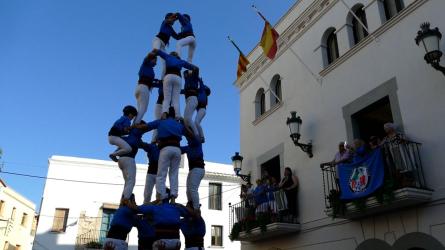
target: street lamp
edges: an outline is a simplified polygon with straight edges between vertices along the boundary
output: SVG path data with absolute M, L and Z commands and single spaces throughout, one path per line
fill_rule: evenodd
M 302 122 L 301 118 L 296 116 L 296 112 L 295 111 L 291 111 L 291 117 L 288 117 L 286 123 L 289 127 L 290 131 L 290 136 L 296 146 L 299 146 L 302 150 L 302 151 L 307 153 L 310 158 L 314 157 L 313 156 L 312 151 L 312 145 L 310 141 L 308 144 L 300 143 L 298 142 L 301 136 L 300 131 L 300 129 Z
M 235 152 L 235 155 L 231 157 L 233 166 L 234 167 L 234 171 L 236 174 L 238 176 L 244 181 L 250 184 L 250 180 L 251 178 L 250 174 L 248 175 L 244 175 L 240 174 L 240 172 L 242 169 L 242 164 L 243 158 L 240 154 L 239 156 L 239 152 Z
M 445 76 L 445 67 L 440 65 L 440 59 L 443 54 L 440 49 L 440 42 L 442 35 L 438 28 L 430 29 L 430 23 L 426 22 L 420 25 L 421 30 L 418 31 L 415 41 L 417 45 L 422 44 L 424 48 L 426 53 L 424 57 L 425 61 L 437 70 L 442 72 Z

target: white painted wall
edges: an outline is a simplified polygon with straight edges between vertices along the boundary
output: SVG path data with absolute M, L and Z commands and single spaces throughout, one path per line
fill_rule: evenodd
M 323 77 L 322 83 L 317 82 L 288 48 L 271 63 L 267 63 L 258 70 L 255 61 L 261 53 L 259 48 L 255 48 L 249 58 L 252 64 L 246 74 L 249 78 L 243 78 L 236 83 L 240 90 L 240 114 L 241 154 L 244 158 L 243 165 L 245 173 L 251 171 L 254 179 L 260 176 L 260 163 L 256 159 L 280 144 L 284 144 L 284 164 L 281 168 L 281 174 L 285 166 L 291 167 L 299 177 L 300 182 L 299 201 L 302 232 L 291 236 L 256 244 L 242 243 L 242 249 L 266 249 L 273 247 L 300 249 L 353 249 L 364 240 L 374 237 L 392 243 L 406 233 L 418 231 L 433 235 L 445 245 L 445 227 L 432 224 L 445 223 L 445 207 L 441 205 L 428 205 L 395 213 L 390 213 L 357 221 L 333 220 L 325 216 L 322 180 L 319 164 L 332 159 L 338 142 L 346 140 L 346 128 L 342 108 L 346 105 L 392 78 L 396 78 L 398 90 L 397 94 L 405 133 L 413 140 L 423 143 L 421 154 L 427 183 L 429 187 L 435 190 L 433 200 L 445 199 L 445 171 L 443 167 L 443 153 L 445 149 L 443 126 L 445 122 L 445 77 L 424 62 L 423 58 L 424 50 L 415 44 L 414 39 L 422 22 L 429 21 L 433 28 L 437 26 L 445 32 L 444 0 L 405 0 L 405 10 L 417 4 L 409 13 L 401 13 L 404 17 L 387 30 L 377 36 L 377 41 L 373 41 L 358 51 Z M 299 15 L 312 8 L 310 4 L 317 6 L 323 1 L 334 6 L 312 20 L 309 26 L 291 46 L 316 75 L 323 70 L 320 44 L 323 33 L 330 27 L 340 28 L 345 25 L 348 10 L 339 0 L 320 1 L 304 0 L 297 2 L 290 13 L 276 26 L 279 33 L 292 27 L 292 22 L 299 20 Z M 258 88 L 266 88 L 275 74 L 281 74 L 282 80 L 283 106 L 255 125 L 255 107 L 253 102 Z M 297 111 L 303 120 L 301 142 L 313 141 L 314 157 L 310 159 L 299 148 L 295 147 L 289 137 L 289 130 L 285 122 L 291 111 Z M 344 0 L 351 8 L 355 3 L 362 2 L 366 7 L 368 23 L 374 25 L 373 31 L 382 27 L 377 7 L 372 6 L 379 1 L 365 0 Z M 339 36 L 339 43 L 346 40 Z M 266 104 L 266 109 L 270 109 L 270 104 Z M 445 49 L 445 44 L 442 40 L 442 48 Z M 346 47 L 345 53 L 351 49 Z M 348 34 L 344 32 L 338 36 Z
M 32 228 L 35 212 L 35 204 L 25 198 L 10 187 L 6 185 L 0 179 L 0 200 L 4 202 L 0 212 L 0 249 L 3 249 L 7 242 L 11 248 L 20 245 L 22 250 L 31 250 L 34 237 L 32 234 Z M 22 223 L 22 219 L 25 212 L 27 215 L 23 225 Z M 15 207 L 15 215 L 12 217 L 12 212 Z
M 123 185 L 105 185 L 60 181 L 48 179 L 45 184 L 42 205 L 34 249 L 74 249 L 78 228 L 77 221 L 82 211 L 86 211 L 86 216 L 94 217 L 99 216 L 99 211 L 103 203 L 119 203 Z M 205 239 L 205 247 L 211 246 L 211 225 L 223 225 L 223 249 L 240 249 L 240 242 L 230 242 L 228 237 L 229 231 L 228 227 L 229 219 L 228 203 L 238 202 L 240 192 L 239 183 L 240 179 L 234 176 L 232 166 L 224 164 L 206 162 L 206 175 L 201 183 L 199 191 L 202 202 L 202 214 L 206 222 L 207 231 Z M 123 183 L 122 175 L 116 163 L 109 161 L 60 156 L 53 156 L 49 159 L 48 178 L 54 178 L 89 181 L 90 182 Z M 218 211 L 208 209 L 209 182 L 222 183 L 223 210 Z M 51 232 L 55 208 L 69 208 L 69 214 L 68 225 L 65 233 L 55 233 Z M 139 204 L 143 202 L 143 187 L 145 183 L 146 165 L 137 164 L 137 179 L 134 193 Z M 188 169 L 188 164 L 186 159 L 184 166 L 180 171 L 179 180 L 179 197 L 177 202 L 186 204 L 185 186 Z M 137 249 L 137 231 L 134 227 L 130 234 L 129 241 L 130 249 Z

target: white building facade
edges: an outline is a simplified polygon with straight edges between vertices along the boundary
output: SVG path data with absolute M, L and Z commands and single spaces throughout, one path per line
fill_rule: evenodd
M 445 122 L 445 76 L 424 62 L 425 50 L 414 42 L 420 23 L 429 22 L 433 26 L 445 31 L 444 0 L 299 0 L 274 26 L 280 36 L 278 40 L 279 50 L 274 60 L 267 59 L 258 45 L 247 57 L 251 63 L 243 76 L 234 83 L 240 90 L 240 154 L 244 157 L 242 173 L 252 173 L 252 179 L 259 179 L 265 171 L 283 177 L 284 167 L 290 167 L 299 180 L 299 192 L 298 196 L 300 231 L 278 237 L 270 237 L 266 240 L 259 239 L 253 233 L 240 235 L 241 249 L 337 249 L 342 250 L 385 249 L 445 249 L 445 183 L 445 171 L 443 167 L 445 144 L 445 134 L 442 126 Z M 390 205 L 379 204 L 370 198 L 365 202 L 366 210 L 352 213 L 353 209 L 342 216 L 332 219 L 332 208 L 327 198 L 329 191 L 325 173 L 321 171 L 319 164 L 333 160 L 339 142 L 347 141 L 351 144 L 354 138 L 368 139 L 372 135 L 382 136 L 384 122 L 393 122 L 410 140 L 421 143 L 419 153 L 424 183 L 412 189 L 405 187 L 394 191 L 395 198 Z M 300 144 L 312 142 L 313 151 L 312 159 L 292 142 L 286 120 L 292 110 L 302 119 Z M 286 225 L 276 225 L 270 230 L 275 234 L 286 233 Z M 365 30 L 354 16 L 358 17 L 366 26 Z
M 0 181 L 0 249 L 11 250 L 9 249 L 31 250 L 35 232 L 33 230 L 35 214 L 35 204 L 30 201 L 15 191 L 1 180 Z
M 88 246 L 93 247 L 103 240 L 109 227 L 114 212 L 118 207 L 123 187 L 122 174 L 116 163 L 109 161 L 60 156 L 52 156 L 49 160 L 48 175 L 45 185 L 35 242 L 33 249 L 84 249 Z M 229 231 L 229 222 L 228 203 L 238 201 L 240 191 L 239 178 L 235 177 L 231 165 L 206 162 L 206 174 L 201 183 L 199 191 L 201 202 L 201 211 L 206 223 L 205 247 L 212 247 L 226 249 L 240 249 L 240 242 L 230 242 L 228 237 Z M 146 165 L 137 164 L 137 170 L 136 185 L 134 191 L 137 203 L 141 204 L 143 200 L 143 191 L 147 169 Z M 187 160 L 182 158 L 179 176 L 179 196 L 176 201 L 183 204 L 187 203 L 185 191 L 188 168 Z M 129 249 L 137 249 L 137 231 L 134 227 L 128 238 Z

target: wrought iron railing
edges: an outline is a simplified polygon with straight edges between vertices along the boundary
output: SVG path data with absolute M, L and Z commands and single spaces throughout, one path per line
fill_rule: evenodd
M 291 213 L 288 208 L 287 200 L 283 191 L 277 191 L 273 193 L 275 198 L 259 204 L 256 203 L 253 197 L 245 199 L 238 203 L 234 204 L 229 204 L 229 226 L 231 230 L 231 236 L 235 231 L 239 232 L 244 231 L 250 232 L 249 231 L 255 228 L 263 228 L 269 224 L 276 223 L 276 222 L 298 224 L 298 219 L 297 215 Z
M 394 190 L 407 187 L 411 187 L 421 189 L 428 189 L 423 172 L 423 168 L 420 155 L 419 149 L 421 145 L 420 143 L 404 140 L 400 140 L 396 142 L 388 142 L 384 143 L 380 146 L 384 163 L 385 171 L 385 181 L 392 181 Z M 335 164 L 321 164 L 324 194 L 326 208 L 332 208 L 332 200 L 334 195 L 339 195 L 341 191 L 339 187 L 337 172 Z
M 94 248 L 101 249 L 103 242 L 106 237 L 107 231 L 105 230 L 91 230 L 87 232 L 80 235 L 76 237 L 76 242 L 75 247 L 77 250 Z

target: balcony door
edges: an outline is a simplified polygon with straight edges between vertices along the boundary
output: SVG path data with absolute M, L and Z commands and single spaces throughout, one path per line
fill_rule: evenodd
M 267 175 L 271 177 L 275 177 L 277 181 L 277 183 L 279 183 L 281 179 L 280 170 L 280 156 L 278 155 L 261 164 L 261 178 L 263 178 L 267 176 Z
M 384 123 L 393 122 L 393 117 L 392 113 L 390 100 L 388 96 L 385 97 L 375 102 L 359 111 L 355 113 L 351 116 L 354 130 L 354 138 L 358 138 L 362 139 L 366 141 L 372 136 L 377 136 L 383 138 L 385 134 L 383 127 Z

